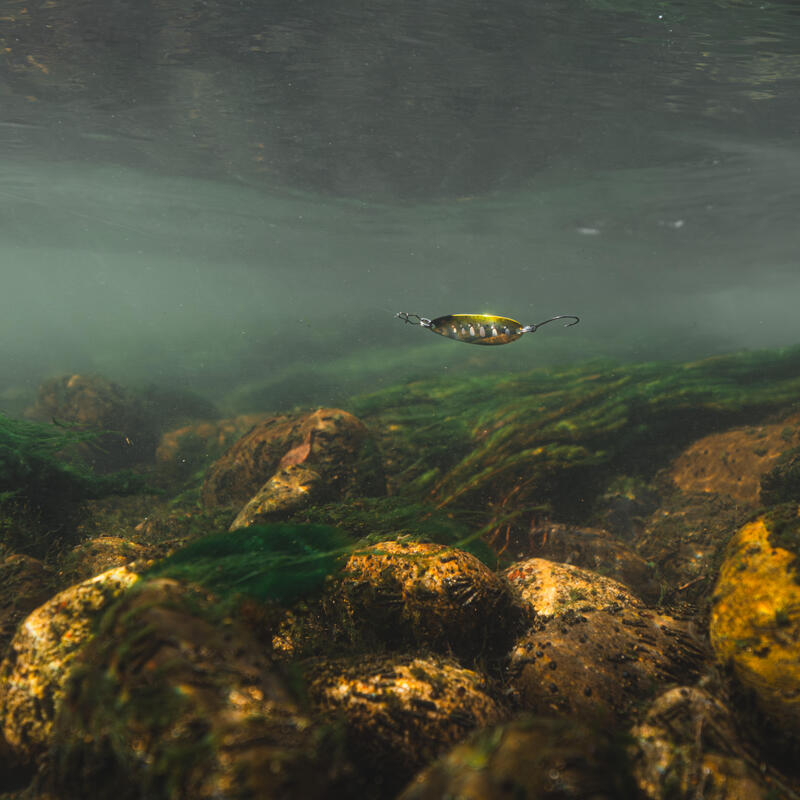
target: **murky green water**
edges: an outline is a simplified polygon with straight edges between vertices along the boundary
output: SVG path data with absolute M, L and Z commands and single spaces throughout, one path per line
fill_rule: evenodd
M 478 358 L 482 368 L 537 364 L 609 353 L 635 358 L 692 356 L 750 346 L 780 346 L 796 342 L 799 154 L 797 144 L 800 15 L 791 3 L 550 2 L 318 3 L 59 3 L 33 8 L 8 0 L 4 6 L 0 183 L 0 227 L 4 281 L 0 315 L 8 380 L 33 381 L 42 372 L 89 368 L 120 376 L 176 380 L 219 395 L 261 371 L 292 376 L 301 360 L 305 370 L 351 372 L 398 361 L 435 370 Z M 399 325 L 391 316 L 402 309 L 428 316 L 489 310 L 533 323 L 556 313 L 580 314 L 583 325 L 568 332 L 550 328 L 508 350 L 478 354 Z

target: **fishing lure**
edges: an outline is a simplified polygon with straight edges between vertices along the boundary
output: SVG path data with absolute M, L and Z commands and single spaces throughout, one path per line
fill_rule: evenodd
M 430 319 L 406 312 L 400 312 L 394 315 L 408 324 L 417 324 L 443 336 L 467 343 L 482 345 L 501 345 L 515 341 L 525 333 L 531 333 L 549 322 L 561 319 L 574 319 L 563 327 L 568 327 L 578 324 L 580 318 L 573 315 L 558 315 L 537 324 L 524 325 L 510 318 L 485 314 L 463 314 L 447 315 Z

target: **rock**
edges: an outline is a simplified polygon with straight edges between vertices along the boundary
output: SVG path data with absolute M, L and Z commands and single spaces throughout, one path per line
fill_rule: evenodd
M 271 416 L 264 419 L 231 445 L 228 449 L 209 469 L 206 475 L 202 492 L 203 503 L 207 508 L 228 505 L 243 505 L 252 497 L 276 470 L 284 454 L 298 442 L 298 432 L 301 416 L 296 414 Z
M 714 652 L 720 661 L 731 664 L 738 681 L 754 693 L 758 705 L 790 741 L 790 746 L 796 749 L 800 730 L 800 588 L 797 575 L 800 534 L 800 522 L 797 505 L 780 507 L 744 525 L 731 541 L 713 594 L 709 633 Z
M 724 495 L 709 493 L 688 493 L 678 492 L 663 503 L 646 524 L 644 532 L 637 543 L 637 550 L 641 556 L 653 563 L 660 587 L 662 601 L 700 603 L 711 592 L 720 560 L 726 544 L 749 512 L 748 508 Z
M 760 496 L 764 505 L 776 505 L 788 502 L 800 503 L 800 448 L 794 448 L 783 453 L 771 471 L 762 476 L 760 487 Z
M 4 651 L 6 646 L 14 635 L 20 622 L 32 611 L 51 597 L 55 586 L 55 576 L 50 568 L 37 559 L 22 554 L 10 554 L 0 560 L 0 652 Z
M 573 720 L 523 716 L 507 724 L 479 732 L 416 777 L 397 800 L 441 800 L 446 797 L 461 800 L 504 800 L 518 798 L 526 800 L 586 799 L 597 800 L 634 800 L 638 795 L 629 771 L 624 751 L 607 733 L 592 729 Z
M 134 561 L 142 561 L 147 560 L 150 553 L 148 548 L 129 539 L 117 536 L 99 536 L 83 542 L 75 547 L 66 555 L 64 567 L 66 571 L 78 581 L 84 581 L 110 570 L 127 565 Z
M 241 510 L 230 526 L 231 531 L 253 525 L 287 517 L 307 506 L 332 501 L 336 496 L 319 471 L 303 464 L 291 464 L 279 469 Z
M 601 610 L 578 614 L 571 611 L 536 624 L 532 630 L 518 640 L 511 652 L 509 668 L 510 684 L 518 694 L 522 709 L 539 714 L 553 713 L 585 719 L 606 720 L 613 724 L 625 720 L 641 701 L 649 698 L 656 689 L 669 683 L 684 682 L 697 674 L 704 661 L 704 653 L 686 625 L 672 618 L 639 608 L 627 608 L 617 612 Z
M 246 503 L 231 529 L 269 521 L 309 504 L 357 496 L 385 494 L 385 483 L 373 439 L 363 424 L 349 413 L 335 409 L 321 409 L 301 417 L 281 416 L 266 420 L 237 442 L 209 471 L 203 490 L 203 501 L 207 507 L 224 504 Z
M 188 589 L 174 580 L 147 580 L 127 595 L 107 614 L 101 631 L 82 652 L 72 671 L 65 700 L 58 709 L 52 745 L 41 783 L 66 798 L 166 797 L 199 800 L 218 798 L 325 798 L 332 750 L 319 727 L 300 711 L 287 685 L 262 652 L 261 647 L 230 619 L 220 619 L 209 596 Z
M 319 661 L 307 668 L 308 691 L 313 709 L 331 718 L 344 717 L 348 752 L 359 773 L 373 791 L 380 789 L 380 796 L 391 797 L 419 770 L 474 729 L 498 724 L 508 713 L 494 696 L 485 677 L 440 656 L 417 657 L 401 654 L 332 661 Z
M 653 571 L 646 561 L 629 546 L 615 539 L 603 530 L 547 522 L 533 525 L 530 529 L 526 546 L 522 548 L 525 554 L 555 562 L 573 565 L 605 575 L 631 587 L 638 594 L 647 599 L 655 599 L 658 590 L 653 579 Z
M 542 559 L 534 558 L 514 564 L 505 570 L 503 575 L 516 590 L 521 600 L 539 616 L 548 617 L 557 616 L 571 610 L 578 612 L 641 607 L 643 602 L 636 597 L 622 584 L 609 578 L 569 564 L 559 564 Z
M 507 585 L 502 579 L 471 554 L 438 544 L 396 541 L 386 541 L 361 550 L 350 556 L 331 599 L 334 610 L 344 617 L 343 628 L 353 630 L 362 638 L 394 646 L 421 645 L 445 651 L 450 650 L 462 657 L 472 659 L 484 653 L 501 652 L 510 645 L 519 616 Z
M 696 441 L 674 460 L 667 474 L 678 488 L 685 492 L 710 492 L 727 495 L 739 502 L 755 508 L 760 502 L 760 479 L 774 467 L 782 453 L 800 442 L 800 416 L 794 415 L 779 423 L 748 426 L 706 436 Z
M 264 414 L 246 414 L 227 419 L 200 421 L 166 432 L 162 435 L 155 454 L 156 463 L 164 470 L 177 478 L 189 476 L 206 464 L 221 457 L 224 452 L 255 426 L 264 420 Z
M 28 418 L 50 422 L 67 423 L 82 431 L 97 432 L 97 437 L 81 445 L 82 455 L 96 471 L 111 471 L 152 460 L 157 440 L 157 427 L 155 419 L 149 414 L 143 403 L 122 387 L 102 377 L 76 374 L 52 379 L 42 384 L 35 405 L 25 412 Z
M 764 800 L 779 796 L 777 779 L 765 779 L 758 764 L 739 742 L 734 718 L 726 705 L 701 688 L 684 686 L 671 689 L 656 698 L 647 710 L 642 722 L 631 730 L 632 743 L 629 749 L 633 772 L 642 795 L 650 800 L 664 800 L 669 797 L 702 798 L 706 800 Z
M 90 640 L 96 620 L 125 590 L 138 580 L 138 574 L 122 566 L 64 590 L 34 611 L 26 618 L 13 638 L 6 656 L 0 667 L 0 725 L 7 741 L 20 758 L 29 759 L 39 756 L 47 749 L 55 715 L 60 706 L 71 667 L 82 647 Z

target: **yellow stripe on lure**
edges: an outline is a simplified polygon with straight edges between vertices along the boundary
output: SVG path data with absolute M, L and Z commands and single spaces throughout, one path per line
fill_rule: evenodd
M 579 317 L 572 315 L 558 315 L 537 324 L 524 325 L 510 318 L 485 314 L 459 314 L 442 316 L 434 319 L 430 319 L 406 312 L 399 312 L 395 316 L 408 324 L 417 324 L 443 336 L 470 344 L 487 345 L 501 345 L 515 341 L 525 333 L 531 333 L 547 323 L 561 319 L 569 319 L 574 320 L 563 327 L 569 327 L 579 323 Z

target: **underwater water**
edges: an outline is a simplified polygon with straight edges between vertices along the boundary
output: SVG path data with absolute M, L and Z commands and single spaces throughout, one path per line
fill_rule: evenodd
M 796 121 L 798 16 L 792 4 L 726 3 L 505 3 L 490 9 L 480 2 L 395 6 L 218 3 L 188 11 L 178 2 L 155 3 L 149 10 L 87 2 L 57 3 L 34 12 L 7 1 L 0 154 L 3 286 L 0 320 L 6 381 L 27 382 L 61 369 L 97 370 L 117 378 L 172 380 L 219 396 L 260 372 L 286 373 L 289 388 L 299 359 L 326 372 L 335 361 L 346 374 L 377 359 L 419 361 L 418 346 L 437 363 L 471 357 L 507 368 L 597 355 L 689 357 L 747 347 L 781 346 L 796 342 L 798 156 Z M 559 313 L 579 314 L 586 322 L 566 336 L 552 327 L 512 350 L 464 354 L 391 320 L 397 310 L 434 317 L 450 313 L 496 312 L 529 324 Z
M 788 0 L 375 0 L 146 0 L 0 0 L 0 585 L 0 795 L 54 797 L 152 797 L 500 797 L 512 782 L 520 796 L 687 797 L 800 797 L 800 588 L 797 583 L 800 425 L 800 8 Z M 396 317 L 431 320 L 450 315 L 492 315 L 529 325 L 572 314 L 502 347 L 470 346 Z

